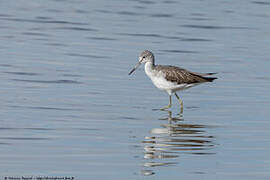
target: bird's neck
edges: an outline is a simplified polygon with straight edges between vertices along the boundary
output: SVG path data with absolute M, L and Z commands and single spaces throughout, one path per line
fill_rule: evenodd
M 153 62 L 148 62 L 146 63 L 145 64 L 145 73 L 150 77 L 152 74 L 155 66 Z

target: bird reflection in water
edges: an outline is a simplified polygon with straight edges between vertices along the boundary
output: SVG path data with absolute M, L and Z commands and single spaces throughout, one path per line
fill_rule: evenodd
M 141 143 L 144 143 L 144 160 L 145 158 L 144 167 L 145 167 L 168 166 L 177 164 L 180 159 L 178 159 L 179 155 L 184 153 L 200 155 L 205 155 L 216 154 L 212 150 L 214 147 L 214 137 L 208 134 L 206 130 L 209 126 L 197 124 L 192 124 L 184 123 L 182 116 L 176 117 L 172 117 L 172 112 L 168 110 L 168 117 L 159 120 L 165 120 L 167 124 L 162 124 L 160 128 L 154 128 L 149 132 L 153 135 L 145 137 L 145 140 Z M 156 173 L 152 170 L 146 169 L 148 170 L 142 170 L 142 175 L 152 175 Z

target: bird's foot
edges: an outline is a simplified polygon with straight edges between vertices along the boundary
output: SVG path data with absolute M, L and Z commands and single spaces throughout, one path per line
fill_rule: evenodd
M 165 111 L 163 110 L 167 110 L 172 107 L 171 106 L 170 104 L 164 107 L 159 109 L 160 110 Z
M 177 114 L 179 117 L 179 118 L 183 118 L 183 111 L 181 111 Z

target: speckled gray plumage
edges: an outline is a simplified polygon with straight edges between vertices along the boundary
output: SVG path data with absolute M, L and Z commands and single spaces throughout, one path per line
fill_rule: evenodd
M 218 79 L 215 77 L 205 77 L 205 76 L 214 74 L 212 73 L 199 73 L 191 72 L 182 68 L 174 66 L 164 65 L 155 65 L 153 70 L 160 71 L 165 74 L 165 79 L 172 82 L 176 82 L 178 84 L 191 84 L 196 83 L 211 82 L 215 79 Z

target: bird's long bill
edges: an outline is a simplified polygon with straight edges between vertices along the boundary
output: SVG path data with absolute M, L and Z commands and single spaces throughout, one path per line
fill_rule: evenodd
M 138 62 L 135 66 L 129 73 L 128 75 L 132 74 L 140 65 L 142 63 Z

